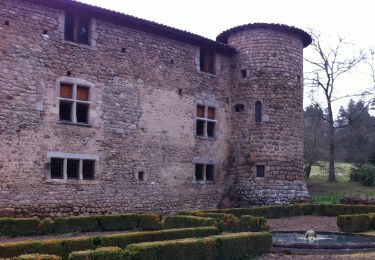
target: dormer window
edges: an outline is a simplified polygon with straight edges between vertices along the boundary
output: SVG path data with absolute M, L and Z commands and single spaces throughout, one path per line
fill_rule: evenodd
M 200 48 L 200 71 L 211 74 L 214 74 L 215 72 L 214 70 L 215 56 L 213 52 Z
M 65 28 L 64 32 L 65 40 L 68 41 L 74 42 L 80 44 L 90 45 L 89 37 L 90 33 L 90 19 L 86 17 L 84 17 L 71 13 L 66 13 L 65 16 Z

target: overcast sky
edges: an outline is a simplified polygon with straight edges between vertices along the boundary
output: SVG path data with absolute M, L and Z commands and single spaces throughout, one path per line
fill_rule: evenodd
M 375 46 L 375 0 L 359 0 L 355 1 L 341 0 L 315 0 L 311 1 L 301 0 L 228 0 L 224 1 L 218 0 L 113 0 L 79 0 L 83 2 L 153 21 L 201 35 L 213 39 L 223 31 L 232 27 L 248 23 L 262 22 L 286 24 L 304 29 L 313 28 L 333 37 L 337 35 L 343 36 L 353 41 L 353 53 L 360 48 L 365 49 L 371 46 Z M 338 95 L 357 91 L 361 88 L 368 87 L 371 83 L 368 78 L 366 68 L 362 67 L 340 82 L 340 90 Z M 309 99 L 305 96 L 305 106 Z M 309 49 L 304 51 L 309 55 Z M 341 104 L 337 104 L 337 109 Z

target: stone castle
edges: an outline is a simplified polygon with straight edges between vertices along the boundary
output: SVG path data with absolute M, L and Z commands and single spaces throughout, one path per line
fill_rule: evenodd
M 301 29 L 277 24 L 249 24 L 230 29 L 220 34 L 215 41 L 187 32 L 145 20 L 70 0 L 1 0 L 0 6 L 0 216 L 57 216 L 136 211 L 172 212 L 185 209 L 213 208 L 234 196 L 239 206 L 286 203 L 304 201 L 309 197 L 303 174 L 303 48 L 311 44 L 311 37 Z

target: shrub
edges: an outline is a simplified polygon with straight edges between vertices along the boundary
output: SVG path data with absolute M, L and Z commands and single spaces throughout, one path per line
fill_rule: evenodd
M 41 220 L 37 227 L 37 234 L 42 235 L 50 234 L 54 233 L 54 223 L 52 219 L 48 218 Z
M 363 232 L 369 230 L 371 226 L 372 222 L 371 218 L 369 214 L 360 214 L 356 215 L 339 215 L 337 218 L 337 225 L 341 231 L 348 232 Z
M 259 231 L 264 231 L 268 230 L 267 222 L 265 218 L 263 217 L 257 217 L 242 215 L 239 220 L 239 225 L 240 231 L 254 231 L 252 232 Z
M 24 236 L 35 235 L 40 220 L 37 218 L 0 218 L 0 235 L 9 236 Z
M 178 215 L 174 216 L 170 216 L 165 218 L 164 221 L 164 228 L 170 229 L 171 228 L 183 228 L 196 227 L 213 226 L 217 223 L 216 222 L 215 220 L 211 218 L 207 218 L 192 216 L 181 216 Z
M 77 232 L 91 232 L 99 230 L 99 224 L 96 216 L 81 216 L 77 217 L 63 217 L 55 218 L 53 222 L 53 228 L 54 232 L 59 234 Z
M 97 219 L 101 230 L 106 231 L 112 231 L 133 230 L 139 227 L 139 214 L 125 214 L 123 215 L 109 215 L 97 216 Z
M 160 214 L 142 214 L 140 215 L 139 216 L 139 224 L 138 228 L 141 230 L 158 230 L 162 229 L 161 218 Z
M 101 238 L 101 246 L 116 246 L 121 248 L 125 248 L 129 244 L 139 243 L 149 241 L 159 241 L 166 240 L 179 239 L 193 237 L 202 237 L 219 234 L 219 230 L 215 227 L 202 227 L 196 228 L 175 229 L 155 231 L 129 233 L 123 234 L 119 234 L 109 235 Z
M 359 169 L 359 179 L 362 185 L 367 186 L 374 186 L 375 174 L 375 166 L 374 166 L 370 164 L 363 164 Z
M 27 255 L 23 255 L 16 257 L 12 258 L 12 260 L 61 260 L 61 257 L 54 255 L 45 255 L 33 254 L 29 254 Z
M 268 253 L 271 249 L 272 241 L 272 237 L 270 233 L 237 233 L 203 238 L 199 239 L 195 238 L 179 240 L 163 241 L 148 243 L 133 244 L 128 246 L 125 251 L 125 259 L 130 260 L 134 259 L 141 260 L 177 259 L 182 260 L 219 259 L 223 260 L 236 259 L 244 259 L 253 256 Z
M 118 247 L 104 247 L 93 250 L 89 250 L 83 251 L 73 252 L 69 255 L 68 260 L 119 260 L 123 259 L 124 250 Z

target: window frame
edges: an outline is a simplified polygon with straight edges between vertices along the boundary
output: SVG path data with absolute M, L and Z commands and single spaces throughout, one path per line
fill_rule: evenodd
M 85 126 L 91 126 L 91 118 L 90 114 L 92 108 L 94 92 L 94 85 L 86 80 L 64 76 L 58 79 L 56 85 L 56 93 L 57 115 L 57 122 L 64 124 L 71 124 Z M 60 103 L 71 103 L 71 107 L 70 116 L 71 120 L 62 120 L 60 117 Z M 77 119 L 77 105 L 82 105 L 87 106 L 87 122 L 79 122 Z M 72 85 L 72 94 L 71 98 L 61 97 L 61 84 Z M 77 93 L 79 88 L 88 88 L 88 100 L 80 100 Z
M 201 73 L 208 74 L 206 75 L 216 76 L 217 74 L 217 70 L 216 66 L 217 60 L 218 59 L 217 54 L 213 51 L 206 48 L 199 47 L 198 54 L 198 71 Z
M 263 164 L 259 164 L 255 166 L 255 170 L 256 178 L 263 179 L 266 177 L 266 166 Z M 258 174 L 261 168 L 264 170 L 262 170 L 263 172 L 263 176 L 258 176 Z
M 63 37 L 64 41 L 86 46 L 92 46 L 92 42 L 91 38 L 92 34 L 92 18 L 90 18 L 90 17 L 73 12 L 69 12 L 65 11 L 64 14 L 64 25 L 63 23 L 64 28 L 63 32 Z M 88 32 L 87 33 L 87 42 L 80 41 L 80 37 L 79 31 L 80 25 L 82 20 L 87 20 L 87 28 Z M 73 27 L 72 29 L 73 39 L 69 39 L 66 35 L 67 23 L 66 24 L 67 16 L 72 16 L 73 20 Z
M 257 124 L 261 124 L 263 121 L 263 102 L 259 100 L 258 99 L 255 103 L 254 108 L 254 113 L 255 123 Z
M 216 105 L 210 104 L 198 103 L 196 104 L 195 115 L 195 136 L 198 138 L 212 140 L 216 140 L 217 138 L 218 117 L 218 109 Z M 203 135 L 198 135 L 198 121 L 203 122 Z M 208 124 L 213 122 L 214 126 L 213 134 L 212 136 L 208 135 L 209 131 L 208 130 Z M 198 107 L 204 107 L 204 117 L 199 117 L 198 114 Z M 209 109 L 213 109 L 214 111 L 214 119 L 210 119 L 208 113 Z
M 68 183 L 92 184 L 97 183 L 100 178 L 99 169 L 99 156 L 95 155 L 81 154 L 73 154 L 58 152 L 48 152 L 47 155 L 48 163 L 49 167 L 46 167 L 46 172 L 47 182 Z M 51 163 L 53 159 L 58 159 L 63 160 L 63 171 L 62 178 L 52 178 L 51 171 Z M 78 178 L 68 178 L 67 169 L 68 160 L 74 160 L 78 161 Z M 83 167 L 84 161 L 94 161 L 93 174 L 93 179 L 83 178 L 83 171 L 84 171 Z
M 217 177 L 219 173 L 218 166 L 219 168 L 219 161 L 215 160 L 208 159 L 200 157 L 197 157 L 193 158 L 193 174 L 192 183 L 199 184 L 207 184 L 214 183 L 217 179 Z M 196 177 L 196 170 L 197 165 L 201 165 L 203 166 L 202 175 L 202 179 L 197 180 Z M 213 177 L 212 180 L 208 180 L 207 177 L 207 167 L 209 167 L 210 166 L 214 167 L 213 168 L 212 173 Z

